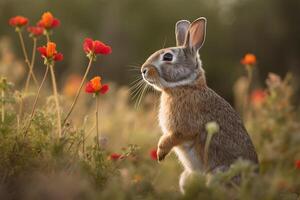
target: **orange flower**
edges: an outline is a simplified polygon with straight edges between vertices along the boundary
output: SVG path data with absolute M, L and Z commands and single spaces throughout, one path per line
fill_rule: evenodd
M 138 183 L 142 181 L 143 177 L 142 176 L 137 174 L 138 175 L 134 175 L 133 180 L 134 183 Z
M 56 52 L 56 44 L 52 42 L 48 42 L 47 44 L 46 51 L 47 57 L 52 57 Z
M 256 58 L 257 57 L 253 54 L 249 53 L 245 55 L 241 61 L 241 64 L 246 65 L 255 65 L 257 61 Z
M 22 16 L 16 16 L 11 18 L 10 17 L 9 24 L 10 26 L 17 27 L 21 27 L 27 25 L 29 20 L 27 20 L 29 19 Z
M 99 91 L 101 88 L 102 87 L 101 82 L 101 78 L 102 77 L 98 76 L 96 77 L 95 77 L 90 81 L 94 90 L 97 91 Z
M 71 75 L 67 78 L 66 83 L 63 90 L 64 94 L 71 97 L 76 95 L 77 91 L 77 90 L 80 86 L 80 85 L 82 78 L 82 77 L 76 74 L 73 74 Z
M 38 47 L 38 51 L 39 51 L 42 57 L 48 60 L 49 59 L 53 59 L 55 61 L 59 61 L 63 60 L 63 54 L 57 52 L 56 48 L 56 44 L 52 42 L 48 42 L 47 45 L 48 46 Z
M 99 76 L 97 76 L 95 77 L 89 81 L 86 85 L 85 91 L 88 93 L 93 93 L 98 94 L 100 92 L 101 94 L 105 94 L 109 90 L 109 86 L 106 84 L 102 85 L 101 81 L 101 77 Z
M 260 106 L 265 100 L 266 96 L 266 92 L 264 90 L 260 89 L 258 89 L 254 90 L 251 94 L 251 102 L 256 106 Z
M 60 25 L 60 21 L 56 18 L 55 19 L 51 12 L 44 12 L 42 16 L 40 21 L 39 21 L 37 25 L 46 29 L 51 29 L 56 27 Z

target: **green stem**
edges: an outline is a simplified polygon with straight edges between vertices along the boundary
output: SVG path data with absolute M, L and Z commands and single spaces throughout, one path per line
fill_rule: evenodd
M 90 58 L 88 66 L 86 69 L 84 76 L 78 89 L 74 100 L 71 106 L 69 111 L 68 112 L 64 120 L 62 125 L 64 126 L 67 121 L 67 120 L 72 112 L 74 108 L 75 104 L 76 104 L 81 91 L 86 78 L 90 70 L 92 64 L 93 58 Z
M 209 157 L 208 159 L 209 153 L 209 148 L 212 137 L 213 134 L 209 133 L 207 133 L 207 136 L 204 149 L 204 166 L 206 171 L 210 170 L 209 169 L 208 161 Z
M 36 107 L 38 100 L 38 99 L 40 95 L 41 90 L 46 79 L 49 69 L 49 67 L 47 66 L 41 83 L 38 89 L 37 94 L 35 98 L 31 112 L 29 121 L 26 130 L 25 128 L 25 133 L 24 135 L 26 136 L 29 129 L 34 116 Z
M 251 90 L 251 84 L 253 76 L 253 71 L 252 66 L 248 65 L 246 67 L 247 73 L 247 77 L 248 81 L 246 91 L 243 109 L 243 116 L 245 120 L 247 118 L 247 114 L 249 103 L 249 98 Z
M 31 68 L 31 64 L 28 58 L 28 55 L 26 50 L 24 41 L 23 36 L 21 31 L 17 31 L 19 36 L 20 41 L 23 53 L 25 59 L 25 63 L 27 64 L 29 69 L 29 73 L 30 73 L 34 81 L 35 82 L 37 83 L 38 82 L 34 73 Z
M 34 64 L 36 51 L 37 41 L 37 40 L 34 36 L 33 41 L 33 45 L 32 54 L 31 65 L 30 70 L 27 76 L 25 87 L 25 92 L 29 91 L 28 90 L 29 85 L 31 77 L 31 73 L 33 73 Z M 37 83 L 35 79 L 34 81 L 35 83 L 38 88 L 38 81 Z
M 1 92 L 2 102 L 1 111 L 2 109 L 1 115 L 1 119 L 2 123 L 4 123 L 5 117 L 5 98 L 4 100 L 5 96 L 4 88 L 2 88 Z
M 55 100 L 57 116 L 57 121 L 58 135 L 60 139 L 61 136 L 61 132 L 62 134 L 61 127 L 62 127 L 61 124 L 61 117 L 59 101 L 57 89 L 57 87 L 55 75 L 53 66 L 52 64 L 47 67 L 50 67 L 51 78 L 52 82 L 53 92 Z
M 46 35 L 47 42 L 50 42 L 50 36 L 48 31 L 47 30 L 45 35 Z
M 100 149 L 100 145 L 99 141 L 100 137 L 99 139 L 100 136 L 99 131 L 99 125 L 98 123 L 99 119 L 98 121 L 99 117 L 99 95 L 96 94 L 96 114 L 95 112 L 96 116 L 96 128 L 97 138 L 96 142 L 97 140 L 97 145 L 98 149 Z

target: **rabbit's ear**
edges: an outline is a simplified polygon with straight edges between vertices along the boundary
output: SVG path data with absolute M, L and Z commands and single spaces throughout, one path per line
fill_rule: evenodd
M 201 48 L 205 40 L 206 32 L 206 25 L 207 21 L 206 18 L 202 17 L 200 18 L 199 18 L 193 22 L 191 24 L 189 27 L 185 42 L 185 46 L 197 51 Z
M 186 20 L 181 20 L 177 22 L 175 26 L 176 43 L 177 46 L 181 46 L 185 44 L 185 42 L 186 34 L 190 25 L 190 22 Z

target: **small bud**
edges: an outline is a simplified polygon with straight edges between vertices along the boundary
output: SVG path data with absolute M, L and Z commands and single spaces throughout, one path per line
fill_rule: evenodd
M 206 130 L 208 133 L 209 134 L 214 134 L 218 132 L 219 132 L 219 125 L 214 121 L 210 121 L 212 122 L 208 122 L 206 125 Z

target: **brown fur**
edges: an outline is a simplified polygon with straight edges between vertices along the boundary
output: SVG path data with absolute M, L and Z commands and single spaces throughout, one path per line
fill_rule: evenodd
M 161 136 L 159 143 L 158 159 L 161 160 L 165 157 L 174 146 L 182 144 L 185 141 L 191 141 L 198 140 L 199 142 L 195 144 L 199 152 L 202 162 L 203 160 L 203 153 L 207 134 L 205 128 L 206 123 L 213 121 L 216 121 L 220 125 L 220 130 L 212 139 L 209 149 L 208 161 L 209 169 L 212 170 L 219 166 L 230 166 L 236 159 L 241 158 L 249 160 L 258 163 L 257 155 L 256 155 L 254 147 L 241 119 L 234 109 L 221 97 L 208 87 L 206 85 L 204 79 L 200 79 L 195 86 L 185 86 L 163 91 L 161 97 L 161 104 L 164 108 L 163 113 L 159 113 L 166 119 L 167 128 L 170 134 Z
M 160 50 L 151 55 L 143 65 L 141 70 L 144 80 L 161 92 L 161 98 L 159 116 L 160 125 L 164 134 L 160 138 L 158 144 L 158 160 L 162 161 L 165 157 L 173 148 L 184 166 L 185 170 L 180 177 L 180 183 L 181 191 L 184 191 L 184 185 L 188 175 L 195 171 L 210 172 L 214 173 L 218 170 L 227 170 L 233 162 L 240 158 L 258 163 L 256 151 L 239 115 L 226 101 L 207 86 L 205 75 L 198 52 L 204 43 L 206 32 L 206 18 L 200 18 L 191 23 L 185 20 L 177 21 L 176 30 L 177 47 L 168 48 Z M 207 123 L 214 121 L 220 126 L 219 131 L 213 135 L 208 151 L 208 160 L 204 160 L 204 150 L 207 134 L 205 127 Z M 172 54 L 172 59 L 165 60 L 163 56 L 167 54 Z

